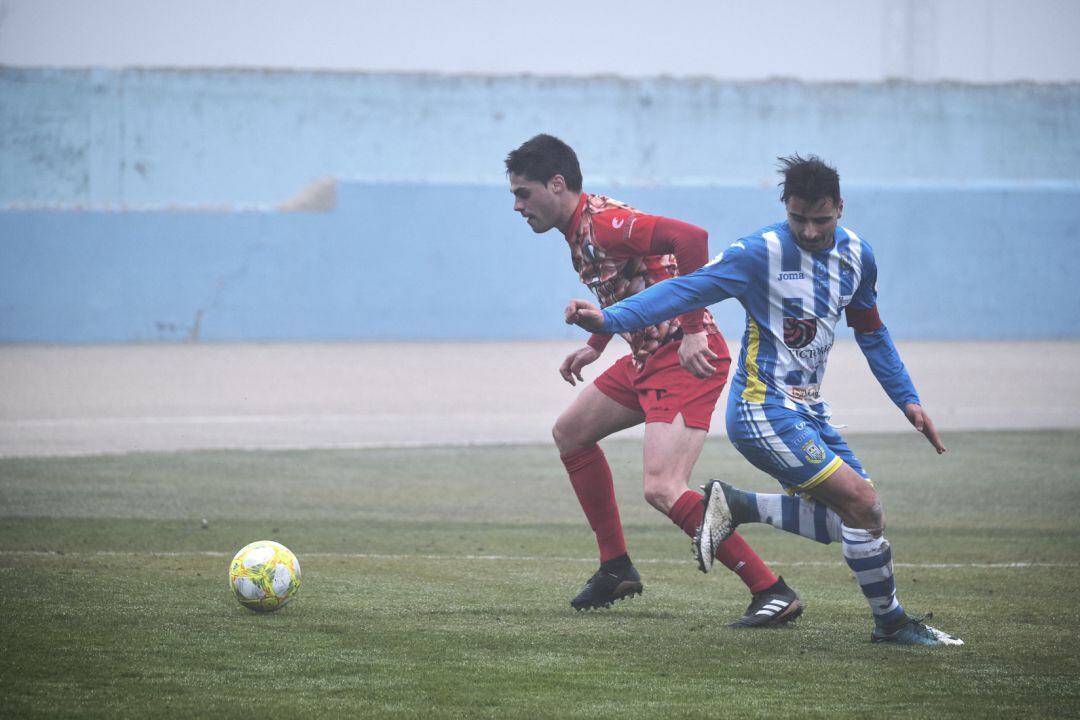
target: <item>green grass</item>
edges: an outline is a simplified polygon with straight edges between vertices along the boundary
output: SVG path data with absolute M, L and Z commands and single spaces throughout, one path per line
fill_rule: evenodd
M 744 535 L 806 599 L 807 613 L 791 628 L 747 633 L 724 628 L 748 602 L 743 585 L 722 570 L 706 576 L 695 571 L 686 537 L 640 498 L 640 444 L 608 442 L 630 548 L 647 584 L 645 594 L 608 611 L 573 613 L 566 602 L 595 567 L 595 546 L 552 447 L 528 447 L 286 452 L 208 452 L 69 459 L 0 460 L 0 717 L 386 717 L 390 718 L 1055 717 L 1080 716 L 1080 607 L 1079 432 L 952 434 L 949 454 L 937 458 L 919 435 L 851 437 L 884 497 L 901 599 L 913 611 L 934 610 L 935 624 L 966 639 L 962 648 L 925 649 L 870 645 L 868 611 L 836 545 L 826 547 L 762 526 L 743 527 Z M 278 539 L 301 557 L 304 586 L 297 600 L 277 614 L 257 615 L 238 606 L 225 585 L 231 553 L 255 539 Z M 759 491 L 775 489 L 722 440 L 709 441 L 695 480 L 719 475 Z

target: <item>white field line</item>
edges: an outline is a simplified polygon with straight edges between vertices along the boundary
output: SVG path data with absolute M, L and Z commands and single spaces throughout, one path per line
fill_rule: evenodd
M 302 557 L 309 558 L 376 560 L 418 560 L 433 561 L 444 560 L 467 561 L 535 562 L 565 562 L 595 564 L 598 560 L 591 558 L 486 555 L 433 555 L 358 553 L 332 553 L 310 552 L 303 553 Z M 224 558 L 231 557 L 232 553 L 217 551 L 186 551 L 182 552 L 162 551 L 101 551 L 85 552 L 14 550 L 0 550 L 0 556 L 49 557 L 207 557 Z M 909 563 L 897 562 L 894 567 L 922 569 L 981 569 L 1080 568 L 1080 563 L 1026 562 L 994 563 Z M 767 564 L 786 567 L 832 567 L 842 563 L 839 558 L 836 562 L 812 561 L 796 561 L 790 562 L 766 560 Z M 656 559 L 645 559 L 635 558 L 635 564 L 692 565 L 692 560 Z

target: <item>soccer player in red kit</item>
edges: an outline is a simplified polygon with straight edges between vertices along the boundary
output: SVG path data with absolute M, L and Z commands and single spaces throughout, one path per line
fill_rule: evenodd
M 726 382 L 730 356 L 725 343 L 707 310 L 700 309 L 623 336 L 631 350 L 583 390 L 556 421 L 552 434 L 571 483 L 598 542 L 601 566 L 570 604 L 578 610 L 609 606 L 616 600 L 641 593 L 644 585 L 627 552 L 609 466 L 598 442 L 612 433 L 644 423 L 644 494 L 647 501 L 693 538 L 703 517 L 702 494 L 687 488 L 691 472 L 704 444 L 714 408 Z M 566 237 L 575 271 L 605 307 L 661 281 L 700 268 L 708 259 L 708 235 L 703 229 L 677 220 L 641 213 L 627 205 L 605 197 L 582 192 L 582 177 L 575 151 L 559 139 L 541 133 L 507 155 L 505 163 L 516 210 L 537 234 L 556 228 Z M 716 558 L 744 581 L 753 597 L 745 614 L 731 625 L 738 627 L 761 627 L 786 623 L 803 612 L 799 596 L 771 571 L 742 537 L 735 533 L 716 549 Z M 565 358 L 559 373 L 571 386 L 583 381 L 582 369 L 599 358 L 612 336 L 594 333 L 585 345 Z

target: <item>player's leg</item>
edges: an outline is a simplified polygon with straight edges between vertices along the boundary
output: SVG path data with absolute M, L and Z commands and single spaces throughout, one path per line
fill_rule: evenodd
M 600 568 L 589 580 L 581 592 L 571 600 L 571 605 L 578 610 L 609 606 L 615 600 L 642 592 L 642 584 L 639 575 L 629 560 L 614 490 L 612 473 L 598 441 L 615 432 L 641 423 L 645 419 L 632 393 L 619 393 L 619 388 L 626 384 L 619 379 L 626 371 L 621 359 L 591 385 L 587 385 L 557 420 L 553 429 L 553 437 L 575 493 L 597 540 L 601 563 Z
M 891 548 L 884 536 L 884 516 L 880 499 L 872 484 L 849 465 L 841 462 L 840 466 L 828 477 L 807 492 L 817 500 L 833 508 L 843 521 L 841 528 L 841 546 L 844 559 L 855 575 L 873 615 L 876 627 L 896 627 L 907 622 L 906 613 L 897 598 L 893 570 Z
M 727 426 L 729 438 L 738 451 L 754 466 L 778 480 L 790 493 L 767 494 L 744 491 L 718 480 L 710 481 L 705 488 L 705 516 L 695 546 L 703 570 L 708 570 L 708 549 L 725 539 L 739 524 L 758 522 L 826 544 L 841 539 L 841 517 L 825 504 L 793 492 L 796 487 L 814 485 L 834 472 L 842 461 L 819 436 L 820 424 L 790 409 L 742 402 L 739 398 L 730 398 L 727 412 Z
M 644 455 L 644 490 L 647 501 L 666 515 L 691 538 L 695 537 L 703 516 L 702 494 L 687 488 L 692 471 L 702 449 L 716 403 L 725 385 L 730 361 L 727 348 L 720 334 L 709 336 L 709 344 L 715 355 L 715 372 L 709 378 L 701 379 L 681 367 L 676 344 L 662 347 L 650 358 L 643 371 L 635 377 L 639 402 L 646 415 Z M 802 612 L 802 606 L 795 592 L 773 573 L 741 536 L 734 535 L 714 548 L 709 560 L 717 559 L 741 578 L 752 594 L 751 610 L 733 625 L 740 627 L 757 627 L 780 624 L 793 619 Z
M 705 428 L 687 427 L 681 413 L 669 422 L 648 422 L 645 429 L 644 450 L 644 491 L 646 500 L 654 507 L 664 513 L 692 539 L 695 535 L 703 515 L 702 494 L 687 488 L 693 468 L 702 449 L 706 436 Z M 735 532 L 715 549 L 715 557 L 742 580 L 752 594 L 751 602 L 745 614 L 733 623 L 732 627 L 764 627 L 782 624 L 794 619 L 802 613 L 803 607 L 796 593 L 774 574 L 741 535 Z
M 893 627 L 907 621 L 904 609 L 896 598 L 896 588 L 892 572 L 892 554 L 883 534 L 885 519 L 877 493 L 858 459 L 831 425 L 784 411 L 768 412 L 756 408 L 742 411 L 757 436 L 772 438 L 771 444 L 746 443 L 741 434 L 739 441 L 746 457 L 760 466 L 770 460 L 761 448 L 768 448 L 783 461 L 784 467 L 766 466 L 788 491 L 803 496 L 782 502 L 791 517 L 813 505 L 815 531 L 824 529 L 828 539 L 835 540 L 838 526 L 843 556 L 857 578 L 878 626 Z M 759 495 L 751 502 L 751 494 L 732 488 L 721 488 L 735 525 L 771 501 Z M 798 521 L 795 528 L 783 518 L 781 529 L 796 533 L 807 524 Z
M 762 493 L 740 490 L 721 480 L 713 480 L 705 487 L 706 495 L 705 503 L 715 505 L 722 500 L 727 503 L 730 516 L 730 522 L 733 527 L 747 523 L 762 523 L 825 544 L 841 540 L 842 519 L 833 509 L 809 496 L 783 493 Z M 723 492 L 723 498 L 713 496 L 713 492 Z
M 705 429 L 687 427 L 681 413 L 670 422 L 646 422 L 644 443 L 644 492 L 646 500 L 654 507 L 665 514 L 688 535 L 693 537 L 703 514 L 702 494 L 688 488 L 692 470 L 701 452 L 706 436 Z M 752 549 L 735 533 L 717 547 L 715 556 L 740 577 L 752 593 L 760 592 L 777 582 L 777 578 Z
M 845 462 L 831 476 L 809 491 L 814 498 L 832 507 L 843 518 L 842 535 L 842 550 L 845 561 L 855 575 L 872 613 L 875 625 L 870 639 L 876 642 L 894 642 L 899 644 L 940 645 L 959 645 L 964 643 L 959 639 L 922 622 L 931 616 L 912 617 L 907 614 L 897 598 L 891 547 L 884 535 L 885 520 L 879 496 L 855 459 L 854 466 Z
M 814 511 L 805 514 L 816 528 L 814 532 L 841 541 L 844 559 L 855 574 L 875 620 L 874 640 L 929 645 L 960 644 L 959 640 L 908 616 L 897 599 L 890 546 L 884 535 L 884 515 L 879 497 L 862 466 L 834 428 L 784 410 L 766 412 L 758 406 L 737 408 L 741 422 L 734 427 L 733 440 L 740 452 L 755 465 L 776 477 L 790 492 L 810 496 L 813 500 L 799 499 L 801 506 L 789 506 L 796 516 L 812 502 L 816 503 Z M 711 509 L 720 519 L 715 521 L 720 526 L 726 521 L 732 529 L 742 522 L 751 522 L 765 502 L 758 496 L 715 481 L 710 484 L 706 517 Z M 820 540 L 812 534 L 799 530 L 805 523 L 780 521 L 778 528 Z M 729 421 L 729 435 L 734 426 Z
M 626 551 L 610 468 L 598 441 L 615 432 L 641 423 L 645 417 L 639 410 L 634 411 L 613 400 L 592 385 L 587 385 L 557 421 L 553 429 L 553 436 L 573 488 L 597 539 L 601 562 L 623 555 Z

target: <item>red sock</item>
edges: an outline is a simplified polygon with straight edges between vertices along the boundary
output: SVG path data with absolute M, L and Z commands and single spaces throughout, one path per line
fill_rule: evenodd
M 718 546 L 716 553 L 717 560 L 740 577 L 752 593 L 760 592 L 774 584 L 778 579 L 764 562 L 737 532 Z M 700 503 L 704 495 L 688 489 L 673 505 L 669 514 L 670 519 L 688 535 L 693 537 L 703 517 L 705 507 Z
M 560 456 L 590 525 L 596 536 L 602 562 L 624 555 L 627 551 L 614 492 L 612 475 L 604 453 L 597 444 L 589 447 Z

